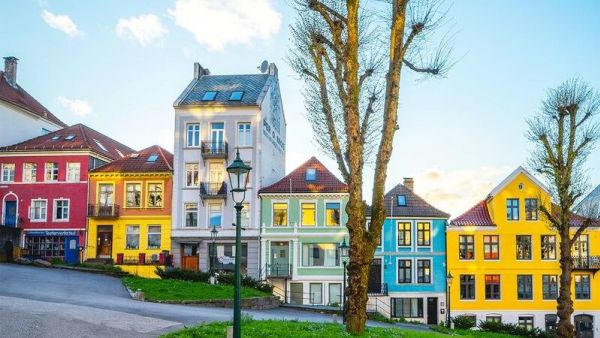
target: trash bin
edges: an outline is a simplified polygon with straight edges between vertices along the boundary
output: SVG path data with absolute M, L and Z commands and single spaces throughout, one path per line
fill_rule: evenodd
M 138 259 L 138 263 L 141 264 L 145 264 L 146 254 L 144 253 L 139 253 Z

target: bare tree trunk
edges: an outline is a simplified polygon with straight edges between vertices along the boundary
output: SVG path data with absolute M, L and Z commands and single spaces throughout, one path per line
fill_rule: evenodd
M 574 327 L 571 321 L 571 316 L 574 311 L 571 291 L 572 277 L 572 266 L 570 238 L 569 233 L 569 229 L 565 229 L 560 232 L 561 241 L 560 262 L 561 270 L 559 295 L 557 309 L 557 314 L 559 318 L 559 322 L 557 328 L 557 335 L 562 338 L 570 338 L 574 337 Z
M 364 332 L 367 317 L 366 310 L 368 295 L 367 297 L 368 280 L 370 265 L 369 261 L 370 257 L 362 250 L 355 250 L 353 255 L 350 255 L 350 264 L 348 268 L 349 283 L 347 289 L 348 302 L 346 306 L 346 327 L 348 332 Z

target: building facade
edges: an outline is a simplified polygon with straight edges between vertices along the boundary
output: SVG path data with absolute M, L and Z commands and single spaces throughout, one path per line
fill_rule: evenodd
M 449 272 L 453 277 L 450 292 L 452 316 L 462 315 L 473 316 L 478 321 L 499 321 L 516 324 L 529 328 L 552 329 L 557 323 L 556 311 L 560 273 L 559 252 L 560 245 L 557 233 L 551 229 L 542 216 L 539 207 L 542 203 L 549 208 L 551 199 L 547 188 L 525 169 L 519 167 L 504 180 L 482 201 L 450 223 L 447 229 L 448 263 Z M 587 230 L 572 248 L 574 263 L 572 293 L 575 311 L 572 318 L 580 337 L 591 337 L 598 334 L 600 323 L 600 278 L 596 273 L 600 268 L 600 229 L 596 227 Z
M 172 182 L 173 170 L 172 166 L 173 155 L 159 146 L 152 146 L 92 170 L 89 175 L 89 186 L 88 225 L 86 259 L 93 261 L 110 261 L 121 267 L 125 271 L 145 277 L 157 277 L 154 272 L 157 266 L 168 264 L 170 254 Z
M 18 59 L 14 57 L 4 57 L 4 71 L 0 71 L 0 122 L 0 146 L 12 145 L 41 135 L 67 127 L 67 125 L 60 120 L 34 98 L 17 83 L 17 63 Z
M 369 306 L 392 318 L 402 318 L 419 321 L 429 324 L 436 325 L 445 320 L 444 315 L 446 311 L 446 242 L 445 231 L 449 215 L 432 206 L 414 192 L 414 182 L 412 178 L 406 178 L 402 184 L 398 184 L 385 195 L 386 218 L 382 230 L 382 238 L 376 250 L 370 273 L 369 291 L 370 295 Z
M 193 79 L 174 104 L 175 116 L 174 191 L 172 221 L 172 249 L 176 266 L 207 271 L 213 263 L 218 270 L 233 270 L 235 234 L 235 214 L 234 203 L 230 195 L 226 167 L 234 160 L 238 148 L 242 159 L 252 167 L 242 216 L 242 269 L 244 274 L 259 277 L 259 251 L 260 217 L 257 191 L 263 186 L 269 185 L 280 179 L 285 174 L 285 151 L 286 125 L 279 89 L 276 65 L 270 64 L 265 73 L 241 75 L 213 75 L 196 62 Z M 214 245 L 218 259 L 214 263 L 209 254 L 209 248 L 212 243 L 210 232 L 214 228 L 219 231 Z
M 0 210 L 3 226 L 22 229 L 20 240 L 17 246 L 24 248 L 24 255 L 34 257 L 50 258 L 57 257 L 69 262 L 77 262 L 80 258 L 80 247 L 85 247 L 88 186 L 88 171 L 134 151 L 133 150 L 86 126 L 79 124 L 10 146 L 0 147 Z
M 344 240 L 348 241 L 346 205 L 348 201 L 348 186 L 339 180 L 319 161 L 313 157 L 279 181 L 260 190 L 261 214 L 261 277 L 273 283 L 274 287 L 273 293 L 278 296 L 286 303 L 302 305 L 315 305 L 338 306 L 342 303 L 343 267 L 339 246 Z

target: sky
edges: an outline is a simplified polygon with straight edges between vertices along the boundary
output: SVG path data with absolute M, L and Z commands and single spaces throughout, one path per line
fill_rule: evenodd
M 19 60 L 17 82 L 51 111 L 68 124 L 83 123 L 138 150 L 156 144 L 173 149 L 174 101 L 193 77 L 193 62 L 199 62 L 216 74 L 257 73 L 262 59 L 277 63 L 287 128 L 286 168 L 288 172 L 315 154 L 335 173 L 338 167 L 316 147 L 306 118 L 302 94 L 303 83 L 285 61 L 289 48 L 289 26 L 297 15 L 284 0 L 175 0 L 155 1 L 109 0 L 104 1 L 0 0 L 0 56 L 16 56 Z M 404 70 L 398 111 L 400 129 L 396 134 L 387 182 L 388 189 L 401 182 L 403 177 L 415 177 L 415 191 L 439 208 L 457 216 L 487 195 L 492 188 L 519 165 L 526 165 L 531 146 L 526 137 L 527 119 L 537 112 L 548 90 L 573 77 L 579 77 L 600 91 L 600 2 L 591 0 L 572 2 L 553 0 L 457 0 L 446 2 L 450 7 L 444 29 L 452 32 L 455 64 L 445 78 L 422 81 L 408 70 Z M 600 185 L 600 148 L 588 160 L 591 186 Z M 364 196 L 369 199 L 373 170 L 367 169 Z

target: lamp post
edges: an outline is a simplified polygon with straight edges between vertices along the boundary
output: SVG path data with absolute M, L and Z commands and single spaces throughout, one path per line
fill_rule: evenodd
M 211 252 L 211 262 L 210 273 L 211 277 L 214 276 L 215 269 L 216 263 L 216 239 L 218 234 L 218 230 L 216 229 L 216 225 L 213 225 L 211 232 L 210 231 L 212 243 Z
M 450 302 L 451 296 L 450 294 L 451 286 L 453 279 L 454 278 L 450 272 L 448 272 L 447 277 L 447 304 L 447 316 L 446 325 L 449 329 L 451 326 L 451 317 Z
M 246 193 L 249 174 L 252 168 L 244 163 L 240 158 L 239 149 L 237 149 L 235 160 L 227 168 L 231 189 L 232 198 L 235 203 L 236 215 L 236 224 L 235 261 L 235 275 L 234 300 L 233 333 L 234 338 L 241 338 L 241 255 L 242 251 L 241 246 L 241 212 Z
M 340 255 L 342 260 L 343 266 L 343 281 L 342 300 L 342 304 L 343 308 L 342 309 L 343 313 L 342 314 L 342 319 L 344 323 L 345 321 L 346 309 L 346 268 L 347 262 L 346 258 L 348 257 L 349 247 L 349 246 L 346 242 L 346 241 L 345 237 L 339 247 L 340 251 Z

